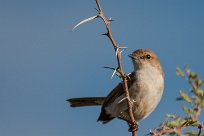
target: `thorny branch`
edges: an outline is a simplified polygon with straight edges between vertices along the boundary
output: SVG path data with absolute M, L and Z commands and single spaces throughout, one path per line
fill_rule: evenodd
M 133 112 L 132 109 L 132 105 L 130 101 L 130 98 L 128 89 L 127 80 L 127 76 L 123 71 L 121 59 L 120 47 L 118 46 L 113 37 L 112 34 L 110 26 L 110 22 L 112 21 L 111 19 L 107 19 L 104 14 L 100 5 L 99 0 L 96 0 L 96 2 L 98 9 L 98 16 L 96 16 L 100 18 L 104 21 L 107 31 L 107 33 L 105 34 L 110 40 L 115 50 L 116 54 L 116 56 L 118 64 L 118 72 L 120 73 L 123 85 L 123 86 L 127 100 L 128 100 L 128 109 L 131 121 L 130 130 L 131 131 L 133 136 L 136 136 L 136 132 L 138 128 L 138 127 L 134 118 Z
M 115 41 L 112 35 L 110 24 L 112 20 L 113 21 L 111 18 L 109 19 L 106 18 L 104 14 L 100 5 L 99 0 L 96 0 L 96 2 L 98 9 L 95 9 L 98 11 L 98 15 L 90 17 L 80 22 L 76 25 L 74 26 L 73 30 L 82 24 L 89 21 L 94 19 L 96 18 L 100 18 L 104 21 L 107 31 L 104 35 L 106 35 L 109 39 L 114 47 L 117 60 L 118 66 L 117 68 L 113 68 L 107 67 L 105 68 L 109 68 L 114 70 L 113 76 L 116 72 L 119 73 L 120 77 L 122 81 L 122 83 L 126 98 L 127 98 L 128 108 L 129 115 L 131 120 L 131 122 L 128 122 L 129 128 L 130 126 L 129 131 L 132 132 L 132 136 L 136 136 L 136 131 L 138 130 L 138 126 L 134 118 L 132 107 L 132 102 L 131 104 L 128 88 L 127 81 L 128 75 L 123 72 L 121 57 L 121 54 L 123 50 L 120 51 L 120 49 L 123 49 L 127 47 L 119 47 Z

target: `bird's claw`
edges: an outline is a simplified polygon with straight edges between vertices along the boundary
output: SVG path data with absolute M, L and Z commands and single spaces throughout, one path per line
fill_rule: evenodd
M 129 130 L 127 131 L 132 132 L 138 131 L 138 125 L 135 121 L 134 123 L 129 124 Z

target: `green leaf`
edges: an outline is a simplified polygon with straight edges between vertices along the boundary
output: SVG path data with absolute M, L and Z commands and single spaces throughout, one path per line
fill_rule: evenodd
M 198 87 L 201 87 L 203 85 L 203 81 L 201 79 L 197 79 L 199 80 L 195 80 L 197 81 L 195 82 Z
M 177 117 L 175 115 L 171 114 L 167 114 L 165 115 L 169 118 L 175 119 Z
M 189 78 L 193 80 L 197 80 L 199 78 L 197 74 L 194 72 L 190 72 Z
M 197 136 L 199 135 L 195 132 L 191 130 L 187 132 L 184 134 L 191 136 Z
M 185 93 L 180 90 L 180 94 L 181 98 L 185 100 L 186 102 L 191 103 L 192 102 L 190 97 Z
M 179 67 L 176 67 L 176 75 L 178 76 L 185 77 L 185 75 Z
M 185 106 L 182 107 L 185 113 L 188 114 L 189 114 L 189 111 L 187 107 Z

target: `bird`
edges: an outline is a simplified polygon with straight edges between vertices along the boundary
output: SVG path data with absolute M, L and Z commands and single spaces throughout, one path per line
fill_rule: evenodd
M 128 55 L 131 58 L 134 69 L 130 74 L 129 72 L 127 80 L 129 95 L 130 96 L 129 100 L 132 105 L 133 115 L 136 122 L 144 119 L 150 115 L 155 109 L 159 103 L 162 97 L 164 89 L 164 73 L 161 65 L 159 60 L 157 56 L 153 51 L 145 49 L 139 49 Z M 104 125 L 115 118 L 118 118 L 131 123 L 131 119 L 129 115 L 128 108 L 128 104 L 123 87 L 122 82 L 121 82 L 105 97 L 92 97 L 76 98 L 72 98 L 67 100 L 70 104 L 71 107 L 94 106 L 101 106 L 101 112 L 99 116 L 97 121 L 101 121 Z

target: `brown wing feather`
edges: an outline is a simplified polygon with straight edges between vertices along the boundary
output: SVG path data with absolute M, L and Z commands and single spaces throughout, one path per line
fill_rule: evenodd
M 108 95 L 105 100 L 103 104 L 101 109 L 101 113 L 97 121 L 103 121 L 101 122 L 106 123 L 112 120 L 113 119 L 115 118 L 113 117 L 112 117 L 108 114 L 106 113 L 105 108 L 110 104 L 114 102 L 114 100 L 123 94 L 124 94 L 123 86 L 122 83 L 119 83 Z M 135 79 L 134 78 L 134 73 L 130 73 L 129 76 L 128 81 L 127 79 L 128 89 L 132 83 Z

